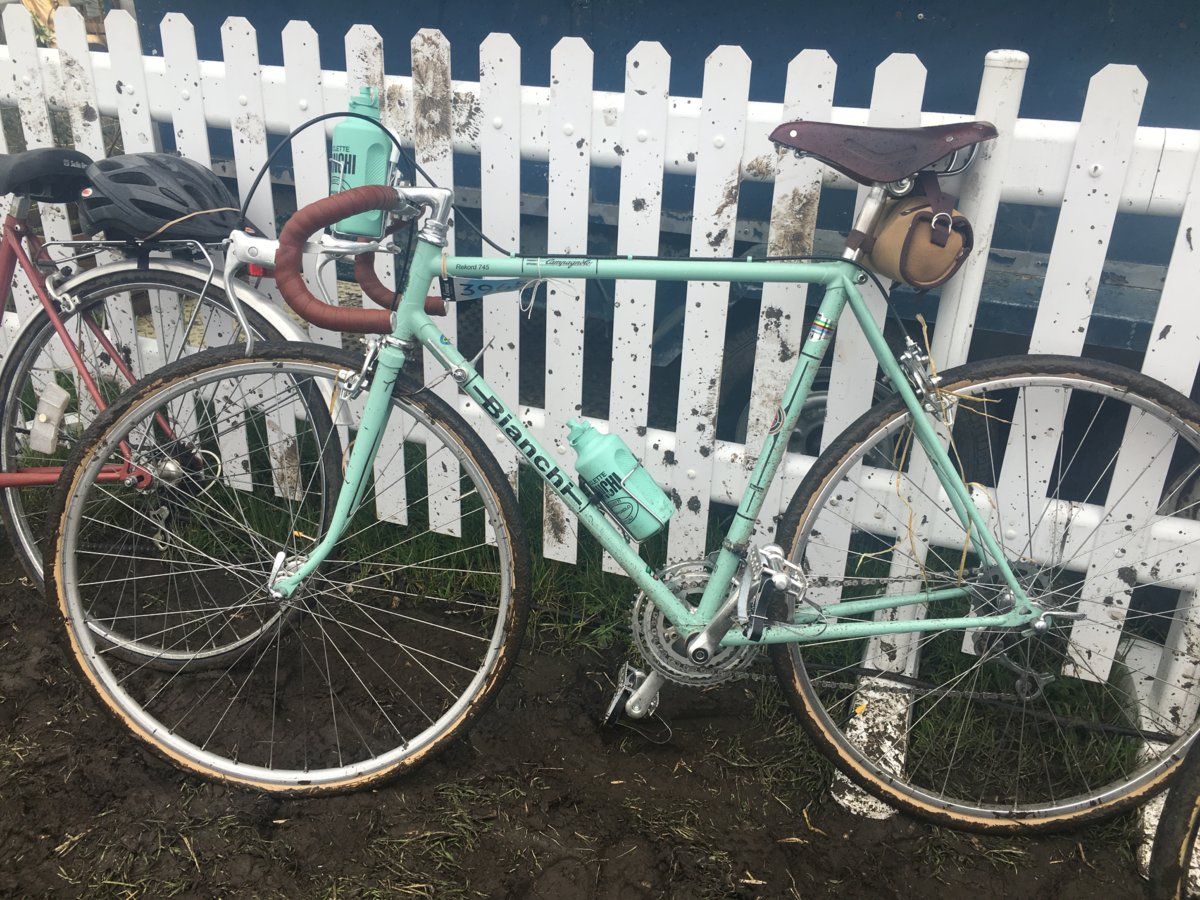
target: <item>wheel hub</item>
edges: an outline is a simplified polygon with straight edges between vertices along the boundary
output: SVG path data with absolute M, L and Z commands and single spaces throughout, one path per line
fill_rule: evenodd
M 1011 628 L 982 629 L 972 632 L 972 643 L 976 653 L 994 660 L 1018 676 L 1014 685 L 1017 695 L 1026 702 L 1036 699 L 1056 676 L 1051 673 L 1041 672 L 1018 661 L 1023 654 L 1009 655 L 1021 642 L 1046 632 L 1048 616 L 1028 631 Z M 1015 596 L 995 566 L 981 572 L 981 586 L 985 589 L 972 598 L 972 606 L 976 615 L 983 616 L 1005 615 L 1015 608 Z M 1060 611 L 1068 601 L 1054 596 L 1051 573 L 1030 563 L 1014 562 L 1010 567 L 1027 596 L 1047 611 Z
M 643 593 L 639 593 L 634 603 L 632 613 L 632 630 L 635 646 L 646 662 L 670 681 L 689 686 L 704 686 L 719 683 L 732 678 L 751 664 L 760 648 L 753 645 L 718 648 L 709 661 L 702 665 L 692 662 L 687 653 L 685 639 L 655 604 Z M 711 573 L 705 561 L 688 561 L 665 568 L 658 576 L 687 607 L 692 610 L 697 607 Z M 735 579 L 730 589 L 736 591 L 739 583 Z

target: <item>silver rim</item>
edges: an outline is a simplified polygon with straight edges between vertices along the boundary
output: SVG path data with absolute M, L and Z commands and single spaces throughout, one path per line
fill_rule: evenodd
M 1044 634 L 989 633 L 981 629 L 793 645 L 792 658 L 822 729 L 879 782 L 922 805 L 979 818 L 1060 818 L 1120 799 L 1156 781 L 1196 735 L 1200 660 L 1188 647 L 1200 610 L 1191 582 L 1200 585 L 1200 532 L 1194 523 L 1196 499 L 1181 503 L 1176 494 L 1200 472 L 1200 433 L 1156 402 L 1083 375 L 1016 375 L 973 382 L 948 397 L 956 433 L 970 416 L 984 418 L 992 451 L 963 476 L 1025 586 L 1059 609 L 1087 614 L 1083 622 L 1055 620 Z M 908 413 L 902 410 L 860 443 L 829 478 L 799 527 L 793 556 L 808 567 L 817 605 L 887 589 L 899 593 L 967 584 L 971 599 L 943 603 L 928 615 L 949 616 L 992 612 L 1006 603 L 996 579 L 965 546 L 965 536 L 911 435 Z M 1041 501 L 1013 493 L 1013 463 L 1043 489 Z M 881 469 L 871 451 L 880 444 L 897 447 L 891 467 Z M 1117 453 L 1127 435 L 1138 437 L 1128 450 Z
M 154 410 L 190 408 L 185 401 L 202 392 L 223 401 L 237 391 L 240 398 L 196 429 L 231 420 L 230 409 L 294 409 L 297 395 L 274 386 L 314 378 L 327 398 L 336 368 L 318 363 L 249 361 L 225 364 L 145 395 L 107 431 L 87 458 L 64 514 L 57 566 L 72 638 L 101 695 L 151 742 L 203 772 L 282 789 L 336 787 L 380 773 L 422 753 L 453 730 L 486 686 L 506 639 L 512 586 L 511 538 L 487 478 L 448 429 L 414 405 L 399 400 L 376 465 L 376 480 L 341 544 L 276 628 L 262 633 L 223 669 L 198 672 L 186 665 L 170 675 L 117 659 L 84 623 L 99 594 L 81 549 L 97 526 L 91 514 L 112 490 L 93 482 L 102 465 L 128 434 L 131 443 Z M 172 531 L 172 547 L 194 568 L 215 569 L 214 561 L 240 583 L 240 594 L 231 602 L 211 604 L 207 610 L 273 605 L 264 588 L 276 548 L 303 554 L 317 537 L 300 516 L 272 534 L 242 490 L 238 516 L 251 540 L 237 546 L 195 548 L 182 528 Z M 279 478 L 277 468 L 254 490 L 271 498 L 270 480 Z M 109 589 L 129 579 L 104 578 Z

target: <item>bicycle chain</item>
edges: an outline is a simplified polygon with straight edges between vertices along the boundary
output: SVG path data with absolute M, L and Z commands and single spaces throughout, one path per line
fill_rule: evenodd
M 960 690 L 940 690 L 934 687 L 928 687 L 926 696 L 937 695 L 952 699 L 962 698 L 996 702 L 1023 702 L 1019 695 L 994 692 L 975 692 Z M 814 686 L 822 688 L 835 688 L 853 691 L 860 689 L 861 685 L 855 682 L 833 681 L 813 681 Z M 910 694 L 923 688 L 916 685 L 873 686 L 872 689 L 884 692 Z M 746 673 L 741 679 L 765 682 L 777 682 L 776 676 L 750 673 Z M 864 674 L 864 677 L 882 680 L 887 680 L 888 673 L 878 673 Z

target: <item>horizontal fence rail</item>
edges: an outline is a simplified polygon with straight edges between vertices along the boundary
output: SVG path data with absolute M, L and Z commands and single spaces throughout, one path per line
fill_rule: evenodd
M 210 127 L 228 130 L 240 114 L 239 93 L 229 86 L 240 76 L 237 63 L 193 59 L 192 89 L 179 87 L 178 44 L 168 45 L 166 36 L 178 14 L 164 18 L 164 56 L 141 57 L 145 90 L 137 102 L 155 122 L 172 123 L 183 101 L 200 107 Z M 1178 216 L 1200 146 L 1200 132 L 1190 129 L 1139 126 L 1135 132 L 1129 176 L 1119 196 L 1123 212 Z M 1003 201 L 1038 206 L 1061 205 L 1080 124 L 1076 122 L 1021 118 L 1014 127 L 1014 150 L 1003 178 Z M 285 134 L 294 126 L 298 111 L 311 116 L 316 109 L 335 110 L 348 108 L 349 73 L 327 70 L 304 91 L 298 92 L 286 66 L 257 66 L 257 79 L 263 100 L 262 124 L 269 133 Z M 664 135 L 664 169 L 670 173 L 695 174 L 701 97 L 671 97 Z M 619 167 L 626 149 L 621 126 L 629 99 L 622 93 L 594 91 L 589 152 L 594 166 Z M 765 137 L 783 118 L 783 104 L 754 101 L 746 102 L 746 142 L 741 155 L 742 178 L 755 181 L 773 180 L 775 152 Z M 454 152 L 478 154 L 486 129 L 495 120 L 484 116 L 480 82 L 455 79 L 449 82 L 452 121 L 451 142 Z M 545 87 L 521 86 L 519 148 L 523 158 L 546 161 L 550 153 L 551 90 Z M 122 68 L 115 52 L 91 52 L 95 84 L 95 110 L 113 116 L 130 97 L 117 89 Z M 29 71 L 14 58 L 11 46 L 0 45 L 0 103 L 15 103 Z M 388 100 L 398 108 L 407 107 L 413 95 L 413 77 L 388 75 L 383 80 Z M 39 49 L 37 56 L 45 84 L 60 84 L 64 67 L 56 49 Z M 828 117 L 833 122 L 867 124 L 870 110 L 833 106 Z M 917 124 L 932 125 L 965 120 L 970 116 L 923 111 Z M 858 187 L 839 172 L 823 169 L 825 185 L 849 189 Z M 1023 53 L 994 58 L 992 65 L 1025 69 Z M 407 144 L 413 141 L 412 119 L 401 115 L 396 122 L 399 135 Z M 48 98 L 52 105 L 70 108 L 70 92 L 55 92 Z

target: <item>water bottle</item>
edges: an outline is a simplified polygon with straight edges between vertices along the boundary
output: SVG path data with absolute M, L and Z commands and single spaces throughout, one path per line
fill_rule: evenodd
M 391 144 L 385 132 L 378 126 L 362 119 L 347 118 L 339 121 L 334 130 L 330 178 L 330 194 L 365 185 L 382 185 L 387 183 Z M 335 236 L 381 238 L 384 225 L 384 211 L 372 210 L 348 217 L 336 223 L 332 229 Z M 377 122 L 381 119 L 378 93 L 363 86 L 350 100 L 349 111 L 369 116 Z
M 578 456 L 576 467 L 591 494 L 598 499 L 629 534 L 638 541 L 647 539 L 663 528 L 676 508 L 665 492 L 659 487 L 619 436 L 599 432 L 587 423 L 572 419 L 567 424 L 570 444 Z

